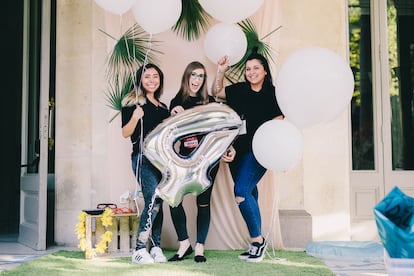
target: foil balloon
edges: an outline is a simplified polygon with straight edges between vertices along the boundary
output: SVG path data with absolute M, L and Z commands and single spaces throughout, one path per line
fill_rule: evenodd
M 156 194 L 174 208 L 181 203 L 183 196 L 189 193 L 197 195 L 206 190 L 211 184 L 208 172 L 220 159 L 237 136 L 242 123 L 240 118 L 234 110 L 224 104 L 216 103 L 210 103 L 210 104 L 197 106 L 186 110 L 165 120 L 145 137 L 143 150 L 145 155 L 157 169 L 161 171 L 162 175 L 162 179 L 156 189 Z M 188 156 L 181 156 L 174 148 L 176 142 L 188 136 L 194 135 L 204 135 L 196 149 Z

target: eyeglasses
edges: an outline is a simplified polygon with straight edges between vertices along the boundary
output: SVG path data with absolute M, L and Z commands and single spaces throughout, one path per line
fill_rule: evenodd
M 203 80 L 205 76 L 204 74 L 198 74 L 194 72 L 191 73 L 191 78 L 196 79 L 198 78 L 199 80 Z
M 112 203 L 102 203 L 97 205 L 97 209 L 106 209 L 104 208 L 116 209 L 117 207 L 117 205 Z

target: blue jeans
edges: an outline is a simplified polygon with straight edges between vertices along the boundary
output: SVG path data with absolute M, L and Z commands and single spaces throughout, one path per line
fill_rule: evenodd
M 246 224 L 251 238 L 257 237 L 261 235 L 261 216 L 258 201 L 258 194 L 257 185 L 267 170 L 258 163 L 252 152 L 248 152 L 238 158 L 230 164 L 230 168 L 234 181 L 234 193 L 236 197 L 240 197 L 244 199 L 241 203 L 237 203 Z
M 161 242 L 161 232 L 163 220 L 162 198 L 156 197 L 150 213 L 151 219 L 150 221 L 148 211 L 152 202 L 156 187 L 157 187 L 162 177 L 162 175 L 158 169 L 154 167 L 150 161 L 143 155 L 141 155 L 142 159 L 140 163 L 138 154 L 131 155 L 132 165 L 132 169 L 138 181 L 140 181 L 141 188 L 144 200 L 144 208 L 140 216 L 137 233 L 136 250 L 146 248 L 148 239 L 142 238 L 143 235 L 145 238 L 145 232 L 150 233 L 152 232 L 152 246 L 160 246 Z

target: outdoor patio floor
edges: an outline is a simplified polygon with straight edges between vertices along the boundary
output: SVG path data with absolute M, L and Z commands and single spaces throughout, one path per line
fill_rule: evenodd
M 8 270 L 18 266 L 23 263 L 31 261 L 41 256 L 53 253 L 60 250 L 79 250 L 75 247 L 53 246 L 44 251 L 37 251 L 18 243 L 15 236 L 0 236 L 0 271 Z M 365 259 L 360 257 L 352 259 L 353 258 L 342 258 L 335 256 L 323 256 L 325 257 L 320 257 L 325 263 L 336 275 L 343 276 L 355 276 L 359 275 L 372 276 L 384 276 L 388 275 L 386 268 L 384 264 L 384 259 L 380 257 L 376 258 L 369 258 Z

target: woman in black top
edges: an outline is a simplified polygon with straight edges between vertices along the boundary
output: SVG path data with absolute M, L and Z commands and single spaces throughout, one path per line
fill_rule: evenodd
M 147 264 L 157 262 L 165 262 L 167 261 L 160 247 L 161 241 L 161 230 L 163 221 L 162 198 L 156 198 L 152 209 L 151 218 L 151 222 L 148 222 L 148 212 L 155 190 L 163 176 L 142 153 L 142 142 L 146 135 L 165 119 L 170 116 L 167 106 L 159 100 L 163 91 L 163 73 L 155 64 L 147 64 L 139 69 L 136 74 L 135 89 L 129 93 L 123 101 L 122 114 L 122 133 L 125 138 L 130 137 L 132 145 L 132 152 L 131 156 L 132 168 L 134 174 L 140 184 L 144 199 L 144 208 L 140 216 L 135 251 L 132 256 L 132 262 L 140 264 Z M 147 245 L 150 230 L 152 230 L 151 237 L 152 242 L 150 246 L 150 252 L 147 252 Z
M 251 262 L 259 262 L 263 259 L 267 244 L 261 232 L 261 216 L 258 201 L 258 194 L 257 185 L 267 170 L 260 165 L 254 156 L 252 149 L 252 143 L 253 137 L 257 129 L 265 122 L 272 119 L 283 119 L 283 115 L 277 103 L 274 87 L 268 62 L 265 57 L 257 53 L 255 48 L 252 53 L 248 56 L 245 65 L 245 82 L 242 82 L 223 87 L 224 73 L 228 66 L 228 58 L 226 55 L 218 61 L 218 74 L 213 84 L 213 95 L 214 95 L 226 100 L 227 104 L 236 111 L 242 120 L 244 128 L 240 133 L 234 144 L 237 154 L 235 160 L 229 165 L 234 182 L 234 190 L 236 201 L 249 231 L 251 243 L 247 251 L 239 255 L 239 258 Z
M 171 114 L 174 115 L 198 105 L 202 105 L 214 102 L 214 98 L 208 95 L 207 88 L 207 77 L 204 65 L 199 62 L 195 61 L 188 64 L 183 74 L 180 89 L 176 96 L 171 101 L 170 106 Z M 210 223 L 210 199 L 214 181 L 219 167 L 219 162 L 210 170 L 211 184 L 207 190 L 197 196 L 196 200 L 197 204 L 197 238 L 195 248 L 195 262 L 205 262 L 204 249 L 204 245 L 207 235 Z M 178 251 L 169 261 L 180 261 L 193 252 L 189 239 L 186 224 L 186 215 L 181 202 L 177 207 L 170 207 L 171 216 L 178 238 L 180 245 Z M 195 150 L 202 141 L 203 135 L 194 135 L 180 139 L 179 154 L 183 156 L 189 156 Z M 227 162 L 232 160 L 235 153 L 233 148 L 221 158 Z

